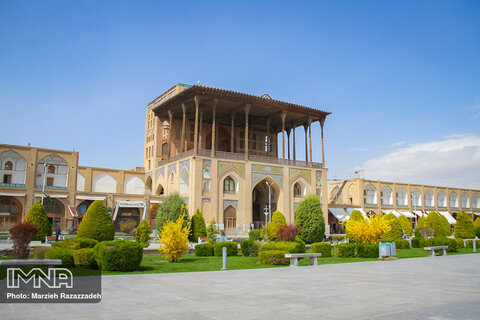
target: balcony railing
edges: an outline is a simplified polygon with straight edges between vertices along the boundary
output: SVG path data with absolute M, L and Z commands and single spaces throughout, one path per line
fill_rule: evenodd
M 25 184 L 9 183 L 0 183 L 0 187 L 18 188 L 25 188 Z
M 44 186 L 45 190 L 54 190 L 63 191 L 67 190 L 67 187 L 53 186 Z M 44 187 L 41 185 L 35 185 L 35 189 L 41 189 Z
M 286 165 L 304 167 L 323 168 L 323 164 L 314 162 L 310 166 L 310 162 L 303 161 L 297 160 L 291 160 L 273 157 L 262 156 L 258 155 L 248 155 L 248 159 L 244 153 L 235 153 L 231 152 L 217 151 L 215 157 L 215 158 L 233 160 L 247 161 L 266 163 L 282 165 L 284 164 Z M 156 166 L 161 166 L 181 159 L 195 155 L 193 148 L 181 154 L 173 156 L 158 162 Z M 212 158 L 211 154 L 211 150 L 200 149 L 196 152 L 198 156 Z

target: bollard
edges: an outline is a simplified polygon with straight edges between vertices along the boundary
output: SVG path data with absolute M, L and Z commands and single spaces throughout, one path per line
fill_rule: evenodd
M 478 237 L 475 237 L 473 240 L 473 252 L 477 252 L 476 247 L 476 242 L 478 239 Z
M 222 270 L 226 270 L 227 268 L 227 249 L 228 248 L 224 247 L 222 249 L 223 265 Z

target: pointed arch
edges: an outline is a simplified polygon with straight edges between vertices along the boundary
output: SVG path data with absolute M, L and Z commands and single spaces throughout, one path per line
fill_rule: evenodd
M 111 175 L 107 173 L 101 173 L 97 175 L 93 178 L 92 185 L 92 191 L 95 192 L 115 193 L 116 191 L 116 187 L 117 183 L 115 178 Z
M 26 169 L 26 159 L 21 155 L 15 151 L 11 150 L 10 150 L 0 153 L 0 170 L 4 170 L 25 171 Z M 6 169 L 8 161 L 9 163 L 10 161 L 12 165 L 11 169 Z
M 271 210 L 272 214 L 276 209 L 282 210 L 282 207 L 278 208 L 277 205 L 279 203 L 279 199 L 283 199 L 283 191 L 280 185 L 273 179 L 269 176 L 265 176 L 265 177 L 256 183 L 253 187 L 251 192 L 252 198 L 252 223 L 254 224 L 254 228 L 259 228 L 265 224 L 265 220 L 264 209 L 269 203 L 269 190 L 270 192 L 270 198 Z M 267 184 L 271 184 L 270 191 Z
M 473 193 L 472 198 L 472 208 L 475 209 L 479 209 L 480 207 L 480 198 L 478 194 L 477 193 Z
M 161 195 L 163 196 L 165 191 L 163 186 L 162 184 L 158 184 L 157 189 L 156 187 L 155 194 L 157 195 Z
M 442 190 L 437 193 L 437 204 L 439 208 L 446 208 L 447 206 L 446 197 L 446 193 Z
M 291 193 L 293 197 L 302 198 L 306 196 L 307 192 L 307 187 L 308 183 L 307 182 L 303 176 L 298 176 L 293 182 L 291 188 Z
M 330 193 L 330 201 L 335 201 L 336 196 L 340 189 L 338 186 L 335 186 Z
M 407 207 L 408 205 L 408 201 L 407 190 L 403 187 L 399 187 L 397 188 L 396 197 L 396 202 L 398 207 Z
M 145 185 L 143 181 L 137 176 L 131 176 L 124 180 L 124 193 L 127 194 L 137 194 L 141 195 L 145 194 Z
M 451 191 L 449 195 L 449 207 L 452 208 L 458 208 L 458 195 L 455 191 Z
M 227 232 L 236 230 L 237 222 L 237 212 L 236 208 L 232 205 L 228 205 L 224 210 L 223 214 L 224 222 L 224 227 Z
M 145 189 L 146 193 L 151 194 L 152 192 L 152 187 L 153 181 L 151 177 L 152 176 L 148 176 L 146 179 L 145 184 Z
M 467 192 L 463 192 L 461 198 L 461 208 L 466 209 L 468 209 L 470 206 L 470 198 Z
M 187 168 L 185 167 L 184 167 L 181 172 L 180 177 L 180 183 L 179 194 L 181 195 L 185 195 L 189 193 L 189 172 Z
M 371 184 L 368 184 L 364 189 L 364 203 L 367 205 L 377 205 L 377 191 L 375 187 Z
M 429 189 L 424 192 L 424 203 L 426 208 L 433 208 L 434 206 L 435 201 L 434 200 L 434 194 L 432 190 Z
M 85 191 L 85 178 L 82 173 L 78 172 L 77 175 L 77 191 Z
M 412 206 L 418 207 L 417 208 L 422 206 L 422 195 L 419 189 L 418 188 L 414 188 L 412 191 Z

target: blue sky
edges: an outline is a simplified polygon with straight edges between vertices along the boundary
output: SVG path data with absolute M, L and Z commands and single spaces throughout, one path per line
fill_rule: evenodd
M 0 5 L 0 120 L 0 143 L 6 143 L 80 151 L 80 165 L 126 169 L 142 165 L 146 104 L 176 83 L 195 83 L 259 95 L 267 93 L 274 98 L 330 111 L 325 127 L 326 161 L 330 177 L 349 178 L 355 169 L 364 169 L 366 178 L 480 188 L 480 1 L 474 1 L 111 1 L 15 1 L 1 0 Z M 314 161 L 321 161 L 321 147 L 314 145 Z M 319 126 L 315 123 L 312 134 L 319 137 Z M 301 146 L 303 135 L 299 128 L 297 137 Z M 393 166 L 392 159 L 402 159 Z

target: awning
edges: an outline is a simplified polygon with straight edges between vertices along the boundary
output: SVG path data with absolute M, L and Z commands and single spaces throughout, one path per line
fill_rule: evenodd
M 150 200 L 150 203 L 157 204 L 159 204 L 163 202 L 160 200 Z
M 399 213 L 407 217 L 408 218 L 415 218 L 415 215 L 408 211 L 399 211 Z
M 473 212 L 473 214 L 480 216 L 480 212 Z
M 81 195 L 77 195 L 76 198 L 78 200 L 97 200 L 104 201 L 106 197 L 104 196 L 95 196 Z
M 69 195 L 57 194 L 49 194 L 47 195 L 51 198 L 65 198 L 65 200 L 68 196 Z M 42 198 L 42 194 L 35 194 L 35 197 L 40 198 Z M 46 198 L 45 195 L 44 198 Z
M 26 194 L 24 193 L 0 193 L 0 196 L 12 196 L 16 197 L 14 196 L 19 197 L 26 196 Z
M 418 217 L 422 217 L 423 216 L 423 212 L 419 210 L 415 211 L 413 211 Z
M 146 201 L 117 201 L 117 203 L 113 217 L 113 220 L 117 219 L 116 218 L 118 213 L 118 209 L 121 207 L 137 208 L 141 208 L 145 209 L 143 211 L 142 221 L 143 220 L 146 218 Z
M 342 208 L 329 208 L 328 210 L 332 213 L 339 222 L 342 222 L 346 220 L 347 216 L 347 215 L 346 211 Z
M 76 217 L 78 216 L 76 212 L 76 208 L 73 206 L 68 206 L 69 211 L 72 216 L 72 217 Z
M 389 214 L 391 213 L 395 215 L 396 218 L 397 216 L 397 219 L 400 215 L 397 211 L 393 210 L 382 209 L 382 212 L 385 214 Z
M 440 214 L 446 218 L 450 225 L 452 225 L 456 224 L 456 221 L 450 213 L 445 211 L 440 211 L 439 214 Z
M 362 213 L 362 214 L 364 218 L 368 218 L 366 213 L 365 212 L 362 208 L 349 208 L 345 209 L 347 210 L 347 221 L 353 211 L 356 210 Z

